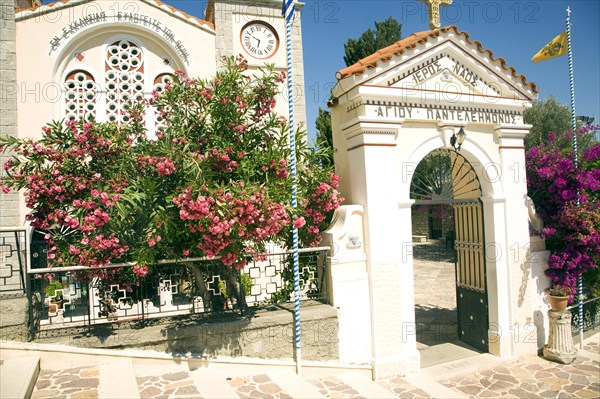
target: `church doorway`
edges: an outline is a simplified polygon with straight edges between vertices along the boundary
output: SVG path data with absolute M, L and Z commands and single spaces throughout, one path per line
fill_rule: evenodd
M 481 187 L 476 173 L 471 165 L 459 152 L 446 149 L 437 149 L 428 154 L 418 165 L 411 181 L 410 197 L 415 201 L 412 210 L 413 255 L 415 294 L 415 314 L 417 346 L 421 354 L 421 368 L 436 364 L 476 355 L 489 350 L 487 333 L 489 324 L 484 245 L 484 224 L 481 200 Z

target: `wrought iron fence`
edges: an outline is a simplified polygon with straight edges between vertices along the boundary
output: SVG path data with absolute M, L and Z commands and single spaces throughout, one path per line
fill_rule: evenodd
M 28 242 L 27 229 L 23 228 L 0 228 L 0 294 L 24 293 L 26 289 L 25 282 L 25 273 L 26 267 Z
M 587 331 L 591 329 L 594 329 L 600 326 L 600 297 L 593 297 L 583 301 L 583 331 Z M 576 302 L 568 308 L 571 312 L 572 316 L 571 330 L 573 335 L 578 334 L 580 326 L 579 307 L 578 303 Z
M 45 257 L 45 244 L 37 238 L 32 239 L 32 266 L 28 273 L 31 292 L 31 303 L 34 322 L 31 327 L 33 336 L 42 331 L 68 327 L 83 327 L 112 322 L 141 321 L 153 318 L 191 314 L 223 312 L 243 312 L 250 308 L 272 303 L 289 301 L 293 293 L 293 284 L 291 264 L 291 252 L 282 251 L 278 253 L 266 254 L 263 261 L 250 262 L 243 270 L 236 271 L 223 266 L 219 259 L 191 259 L 159 262 L 151 273 L 136 283 L 111 283 L 109 279 L 92 278 L 87 280 L 81 276 L 93 268 L 81 266 L 48 269 Z M 326 261 L 329 247 L 300 249 L 301 298 L 327 300 L 325 273 Z M 112 273 L 124 273 L 136 265 L 128 264 L 112 264 L 102 268 L 108 276 Z

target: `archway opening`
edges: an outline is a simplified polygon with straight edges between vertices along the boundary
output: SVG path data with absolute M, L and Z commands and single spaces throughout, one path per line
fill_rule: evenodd
M 488 326 L 487 295 L 485 284 L 485 265 L 482 209 L 480 200 L 481 188 L 477 175 L 469 162 L 458 152 L 446 149 L 437 149 L 428 154 L 418 165 L 412 178 L 410 190 L 411 197 L 415 202 L 412 208 L 413 253 L 417 347 L 421 351 L 421 368 L 487 352 L 487 331 Z M 481 344 L 484 332 L 486 336 Z

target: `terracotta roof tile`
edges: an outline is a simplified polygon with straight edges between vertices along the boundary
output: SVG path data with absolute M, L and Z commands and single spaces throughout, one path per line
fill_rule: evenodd
M 180 14 L 186 19 L 194 21 L 202 25 L 206 25 L 214 30 L 214 24 L 191 15 L 184 12 L 159 0 L 145 0 L 154 3 L 161 8 L 166 7 L 171 13 L 176 14 Z M 75 5 L 78 3 L 83 3 L 87 1 L 64 0 L 55 2 L 27 8 L 21 8 L 16 10 L 16 14 L 25 11 L 34 11 L 42 7 L 49 9 L 62 4 L 72 3 Z M 89 0 L 92 1 L 97 1 L 95 0 Z
M 472 41 L 468 33 L 459 31 L 456 26 L 449 26 L 433 30 L 418 32 L 411 35 L 391 45 L 376 51 L 375 53 L 360 60 L 354 64 L 338 71 L 336 75 L 339 80 L 351 76 L 361 75 L 368 69 L 375 69 L 380 61 L 387 62 L 394 56 L 402 55 L 405 51 L 414 49 L 419 44 L 427 42 L 431 38 L 438 37 L 440 34 L 452 31 L 457 35 L 463 36 L 469 44 L 475 45 L 480 53 L 488 55 L 493 62 L 498 62 L 503 70 L 509 71 L 514 78 L 518 79 L 526 86 L 530 86 L 533 93 L 539 93 L 536 84 L 532 82 L 528 82 L 525 76 L 517 73 L 514 67 L 507 65 L 504 58 L 496 57 L 492 51 L 488 49 L 484 49 L 482 43 L 478 41 Z
M 24 11 L 33 11 L 37 9 L 42 7 L 46 7 L 51 8 L 58 4 L 65 4 L 70 2 L 72 0 L 61 0 L 63 1 L 58 1 L 46 4 L 42 4 L 38 6 L 27 7 L 25 8 L 20 8 L 16 9 L 16 13 L 18 13 Z
M 181 14 L 188 19 L 192 19 L 198 22 L 198 23 L 210 26 L 213 30 L 215 28 L 213 24 L 208 21 L 201 19 L 186 13 L 174 7 L 164 3 L 159 0 L 151 0 L 154 1 L 157 5 L 161 6 L 165 6 L 171 10 L 171 12 L 175 13 L 179 13 Z

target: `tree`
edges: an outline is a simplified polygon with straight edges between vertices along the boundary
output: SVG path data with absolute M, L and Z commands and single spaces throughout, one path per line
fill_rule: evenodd
M 347 66 L 349 66 L 366 57 L 374 53 L 378 50 L 394 43 L 401 39 L 401 26 L 396 19 L 390 17 L 382 22 L 375 22 L 375 31 L 369 29 L 362 34 L 358 39 L 349 38 L 344 47 L 345 53 L 344 60 Z
M 319 114 L 316 120 L 316 127 L 318 132 L 316 142 L 316 149 L 333 149 L 333 142 L 331 120 L 331 116 L 329 111 L 320 107 L 319 108 Z M 332 151 L 327 151 L 328 156 L 322 156 L 321 160 L 324 166 L 332 167 L 334 164 Z
M 524 122 L 533 125 L 529 133 L 525 138 L 525 146 L 527 150 L 547 142 L 549 133 L 555 133 L 558 137 L 558 144 L 563 148 L 569 148 L 571 142 L 564 139 L 564 133 L 571 131 L 571 113 L 567 105 L 561 104 L 553 95 L 546 99 L 536 101 L 531 108 L 526 109 L 524 113 Z M 593 145 L 594 137 L 594 131 L 578 134 L 578 147 L 582 152 Z M 578 121 L 577 128 L 581 128 L 582 123 Z
M 358 39 L 349 38 L 344 46 L 345 55 L 344 59 L 346 66 L 350 66 L 359 60 L 372 54 L 378 50 L 394 43 L 401 39 L 401 26 L 395 18 L 391 17 L 382 22 L 374 22 L 375 26 L 375 31 L 369 29 L 362 34 Z M 331 116 L 329 111 L 319 107 L 319 114 L 316 120 L 316 126 L 318 133 L 316 142 L 317 148 L 333 148 L 332 130 L 331 123 Z M 330 161 L 333 166 L 333 158 Z

